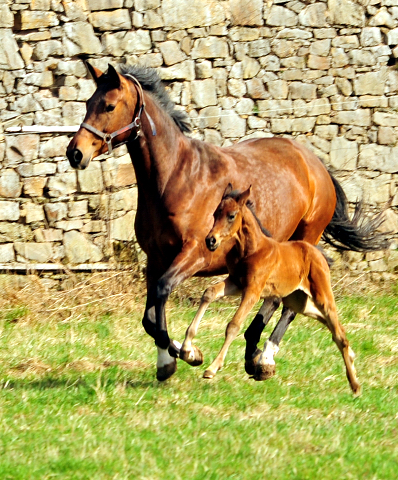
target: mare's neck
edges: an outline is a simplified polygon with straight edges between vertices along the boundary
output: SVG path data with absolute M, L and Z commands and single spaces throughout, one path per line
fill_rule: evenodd
M 236 235 L 238 251 L 241 258 L 246 257 L 253 254 L 268 242 L 273 241 L 265 235 L 259 226 L 258 222 L 249 208 L 245 205 L 242 210 L 242 222 Z
M 152 96 L 144 92 L 145 101 L 146 105 L 141 117 L 141 134 L 137 139 L 128 143 L 128 150 L 132 160 L 136 173 L 138 188 L 142 185 L 145 188 L 155 187 L 159 194 L 162 195 L 168 182 L 178 165 L 182 150 L 189 140 L 179 129 L 172 119 L 162 108 Z M 147 116 L 146 112 L 151 116 L 156 128 L 156 135 L 153 135 L 152 128 Z

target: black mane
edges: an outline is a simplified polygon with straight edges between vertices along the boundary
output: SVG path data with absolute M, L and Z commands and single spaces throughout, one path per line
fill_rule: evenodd
M 185 112 L 175 109 L 175 105 L 171 100 L 163 84 L 162 83 L 158 74 L 154 69 L 136 65 L 126 66 L 124 65 L 120 67 L 121 75 L 132 75 L 139 81 L 143 89 L 153 94 L 157 99 L 165 111 L 171 116 L 173 120 L 182 132 L 190 132 L 191 128 L 188 116 Z
M 246 201 L 246 205 L 253 215 L 257 222 L 261 230 L 264 235 L 270 238 L 272 238 L 272 236 L 270 232 L 263 226 L 260 220 L 257 216 L 255 212 L 254 203 L 250 200 Z M 227 194 L 223 199 L 232 198 L 236 200 L 237 197 L 242 193 L 237 190 L 233 190 L 233 191 Z

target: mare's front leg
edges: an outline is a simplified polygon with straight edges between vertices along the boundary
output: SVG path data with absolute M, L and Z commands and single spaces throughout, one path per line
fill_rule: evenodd
M 156 320 L 155 343 L 158 349 L 157 372 L 157 380 L 164 381 L 174 374 L 177 368 L 175 349 L 174 347 L 171 356 L 169 350 L 170 344 L 170 340 L 167 329 L 167 325 L 165 311 L 165 306 L 168 298 L 173 289 L 185 280 L 206 266 L 207 262 L 196 240 L 193 240 L 184 244 L 182 251 L 177 255 L 168 269 L 157 282 L 156 289 L 156 299 L 155 304 Z
M 245 371 L 250 375 L 255 375 L 255 368 L 262 353 L 262 352 L 257 346 L 263 331 L 273 314 L 279 306 L 282 301 L 274 296 L 269 298 L 265 298 L 263 304 L 248 328 L 245 333 L 246 344 L 245 359 Z
M 224 296 L 236 295 L 241 291 L 231 280 L 229 276 L 225 281 L 220 282 L 207 288 L 202 296 L 199 308 L 192 322 L 186 331 L 186 335 L 180 351 L 180 358 L 193 366 L 197 366 L 203 364 L 203 355 L 199 348 L 191 343 L 192 342 L 197 333 L 200 322 L 210 303 Z
M 268 379 L 275 375 L 275 363 L 274 356 L 279 350 L 279 344 L 288 327 L 297 314 L 292 310 L 286 307 L 283 307 L 281 318 L 271 334 L 270 338 L 265 343 L 263 353 L 258 357 L 258 360 L 255 366 L 254 379 L 259 381 Z
M 217 371 L 221 369 L 224 363 L 224 361 L 230 345 L 239 333 L 242 324 L 244 320 L 249 313 L 255 303 L 259 299 L 260 295 L 256 292 L 247 288 L 243 293 L 241 303 L 233 318 L 227 326 L 224 343 L 218 355 L 212 363 L 204 373 L 203 378 L 212 378 L 216 375 Z

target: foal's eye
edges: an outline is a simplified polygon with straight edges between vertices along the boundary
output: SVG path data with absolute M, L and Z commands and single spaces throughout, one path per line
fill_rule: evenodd
M 106 112 L 111 112 L 115 109 L 115 105 L 110 104 L 106 106 L 106 109 L 105 107 Z
M 229 222 L 233 222 L 234 221 L 236 217 L 236 213 L 231 213 L 227 215 L 227 218 Z

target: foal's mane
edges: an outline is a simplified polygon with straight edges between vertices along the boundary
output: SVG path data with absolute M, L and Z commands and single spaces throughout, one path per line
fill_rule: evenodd
M 156 98 L 162 107 L 171 117 L 175 123 L 182 132 L 190 132 L 191 128 L 188 116 L 185 112 L 175 109 L 175 105 L 171 100 L 158 74 L 155 69 L 134 65 L 128 66 L 124 65 L 120 67 L 121 75 L 132 75 L 138 80 L 144 90 L 153 94 Z
M 246 205 L 254 217 L 258 224 L 261 230 L 264 235 L 270 238 L 272 238 L 272 236 L 270 232 L 263 226 L 260 220 L 257 216 L 255 210 L 253 202 L 251 200 L 247 200 Z M 235 200 L 242 193 L 237 190 L 233 190 L 224 197 L 223 199 L 232 198 Z

